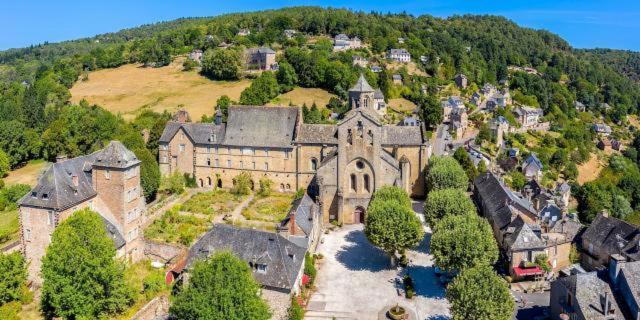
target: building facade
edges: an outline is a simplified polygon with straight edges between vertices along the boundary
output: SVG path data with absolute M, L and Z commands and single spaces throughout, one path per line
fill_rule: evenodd
M 300 188 L 307 189 L 314 199 L 318 201 L 323 223 L 334 221 L 348 223 L 362 222 L 371 196 L 375 190 L 384 185 L 398 185 L 415 197 L 425 197 L 424 174 L 429 154 L 428 144 L 424 137 L 422 126 L 400 126 L 383 124 L 374 102 L 375 91 L 362 76 L 349 92 L 351 109 L 338 124 L 303 124 L 299 108 L 279 107 L 230 106 L 227 124 L 217 119 L 215 123 L 197 123 L 169 121 L 160 139 L 159 163 L 162 174 L 166 175 L 176 172 L 193 174 L 199 186 L 228 188 L 232 186 L 234 177 L 243 171 L 251 173 L 255 187 L 262 176 L 272 180 L 279 191 L 293 192 Z
M 28 277 L 37 285 L 41 285 L 40 271 L 41 261 L 51 240 L 51 236 L 56 227 L 76 211 L 87 208 L 96 211 L 103 218 L 108 235 L 113 239 L 117 250 L 117 256 L 135 262 L 143 257 L 142 225 L 145 214 L 145 203 L 140 182 L 140 162 L 133 153 L 124 147 L 120 142 L 112 141 L 107 147 L 92 154 L 71 159 L 60 159 L 46 170 L 39 179 L 37 185 L 19 201 L 21 239 L 22 251 L 28 262 Z

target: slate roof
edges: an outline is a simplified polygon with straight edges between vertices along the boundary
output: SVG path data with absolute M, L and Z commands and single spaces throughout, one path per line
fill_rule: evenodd
M 296 142 L 302 143 L 325 144 L 338 144 L 337 135 L 337 128 L 335 125 L 321 124 L 301 124 L 300 131 L 297 136 Z
M 639 244 L 640 238 L 640 228 L 619 219 L 611 217 L 606 217 L 600 212 L 584 232 L 581 237 L 588 242 L 598 246 L 609 256 L 613 254 L 621 254 L 633 261 L 640 260 Z
M 390 49 L 390 54 L 393 55 L 409 55 L 409 52 L 405 49 Z
M 219 144 L 223 142 L 225 137 L 226 125 L 224 124 L 217 125 L 212 123 L 183 123 L 170 121 L 167 124 L 159 140 L 162 143 L 169 143 L 181 127 L 194 143 L 199 144 Z
M 293 202 L 292 206 L 287 215 L 280 223 L 280 226 L 283 227 L 289 224 L 292 213 L 296 216 L 294 217 L 296 225 L 304 232 L 306 236 L 310 236 L 313 228 L 313 214 L 314 210 L 318 210 L 317 205 L 308 194 L 305 193 L 303 197 L 297 199 Z
M 565 240 L 571 242 L 578 236 L 583 229 L 583 225 L 576 221 L 564 219 L 559 221 L 554 224 L 552 228 L 548 230 L 548 232 L 559 233 L 565 235 Z
M 626 262 L 622 264 L 619 276 L 620 277 L 625 279 L 628 286 L 633 297 L 634 302 L 636 303 L 640 302 L 640 261 L 636 261 L 632 262 Z
M 382 142 L 383 145 L 419 145 L 423 144 L 422 134 L 420 126 L 383 126 L 384 135 L 383 133 L 384 139 Z
M 139 163 L 140 163 L 135 154 L 131 151 L 126 148 L 121 142 L 117 141 L 111 141 L 105 148 L 96 154 L 95 158 L 94 165 L 102 167 L 117 168 L 121 169 L 130 167 Z
M 235 106 L 229 107 L 229 114 L 226 129 L 225 138 L 223 144 L 233 146 L 258 147 L 274 147 L 283 148 L 290 147 L 294 138 L 298 114 L 298 108 L 286 107 Z
M 357 81 L 355 85 L 348 91 L 352 92 L 373 92 L 375 91 L 367 81 L 362 73 L 360 76 Z
M 561 193 L 570 192 L 571 190 L 571 188 L 567 182 L 563 182 L 563 183 L 558 185 L 556 189 L 556 192 Z
M 525 168 L 531 165 L 533 165 L 539 169 L 540 170 L 544 169 L 543 168 L 543 166 L 541 162 L 534 153 L 533 153 L 528 156 L 523 163 L 523 168 Z
M 508 251 L 516 251 L 534 249 L 541 249 L 545 247 L 545 244 L 538 235 L 540 232 L 540 227 L 537 225 L 526 224 L 523 219 L 519 216 L 510 223 L 507 229 L 507 233 L 505 235 L 503 244 Z
M 374 99 L 384 99 L 384 95 L 380 89 L 376 89 L 374 93 Z
M 102 219 L 104 223 L 105 229 L 108 235 L 113 241 L 116 248 L 117 249 L 119 249 L 123 247 L 126 243 L 125 239 L 119 231 L 116 226 L 103 217 L 102 218 Z
M 557 279 L 555 284 L 562 286 L 575 297 L 577 304 L 574 308 L 579 309 L 586 319 L 604 319 L 603 315 L 604 295 L 606 292 L 610 298 L 611 308 L 615 310 L 615 315 L 607 319 L 624 319 L 624 318 L 608 283 L 601 279 L 596 272 L 590 272 L 588 273 L 580 273 L 562 278 Z
M 538 214 L 542 222 L 551 227 L 553 227 L 556 223 L 557 222 L 562 219 L 562 211 L 560 208 L 553 204 L 548 204 L 540 210 L 539 214 Z
M 230 250 L 234 255 L 250 264 L 267 264 L 267 269 L 265 273 L 254 271 L 252 276 L 263 286 L 280 289 L 291 290 L 295 285 L 296 280 L 301 270 L 306 250 L 275 233 L 252 229 L 240 228 L 224 224 L 217 224 L 194 244 L 189 251 L 186 265 L 188 269 L 197 259 L 207 258 L 217 251 Z
M 255 52 L 263 54 L 275 54 L 276 52 L 272 49 L 268 47 L 262 47 L 255 49 Z

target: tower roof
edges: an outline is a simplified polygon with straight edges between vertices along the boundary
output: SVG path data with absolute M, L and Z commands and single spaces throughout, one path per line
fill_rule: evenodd
M 362 73 L 356 83 L 349 91 L 354 92 L 374 92 L 374 90 L 364 77 Z

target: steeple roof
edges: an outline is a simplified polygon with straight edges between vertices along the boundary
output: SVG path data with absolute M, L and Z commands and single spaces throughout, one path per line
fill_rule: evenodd
M 354 92 L 374 92 L 374 90 L 364 77 L 362 73 L 356 83 L 349 91 Z

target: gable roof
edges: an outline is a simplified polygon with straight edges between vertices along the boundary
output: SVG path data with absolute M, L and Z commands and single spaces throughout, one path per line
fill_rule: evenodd
M 534 153 L 531 153 L 525 160 L 523 163 L 523 168 L 526 168 L 532 165 L 538 168 L 538 170 L 542 170 L 543 168 L 543 166 L 541 162 Z
M 217 125 L 213 123 L 184 123 L 169 121 L 166 126 L 159 140 L 161 143 L 169 143 L 171 140 L 180 129 L 184 130 L 185 134 L 196 144 L 219 144 L 223 142 L 225 137 L 226 125 L 224 124 Z
M 357 81 L 355 85 L 348 91 L 352 92 L 373 92 L 375 91 L 367 81 L 362 73 L 360 76 Z
M 272 107 L 250 106 L 230 106 L 224 142 L 223 145 L 253 147 L 272 147 L 285 148 L 290 147 L 295 137 L 295 131 L 298 118 L 298 108 L 290 107 Z
M 383 134 L 384 138 L 382 142 L 383 145 L 419 145 L 423 144 L 423 140 L 422 133 L 420 126 L 383 126 Z
M 104 149 L 96 153 L 94 164 L 96 166 L 114 168 L 127 168 L 140 163 L 135 154 L 131 151 L 126 148 L 121 142 L 117 141 L 111 141 Z
M 640 236 L 640 228 L 619 219 L 611 217 L 607 217 L 600 212 L 582 235 L 582 239 L 586 240 L 590 243 L 600 247 L 608 256 L 601 258 L 606 258 L 613 254 L 621 254 L 633 261 L 640 260 L 639 244 Z
M 624 319 L 621 313 L 621 310 L 617 303 L 609 284 L 599 277 L 596 271 L 587 273 L 580 273 L 566 277 L 560 278 L 554 282 L 554 286 L 559 285 L 563 287 L 575 297 L 577 304 L 573 307 L 580 310 L 585 319 L 604 319 L 603 311 L 604 299 L 603 299 L 605 292 L 610 297 L 611 309 L 615 309 L 615 315 L 607 319 Z
M 302 124 L 299 132 L 296 138 L 296 142 L 303 143 L 326 144 L 338 144 L 337 135 L 337 128 L 335 125 L 325 124 Z
M 540 227 L 536 225 L 532 225 L 525 223 L 523 219 L 518 215 L 509 225 L 504 241 L 505 248 L 510 251 L 514 251 L 545 248 L 545 244 L 538 235 L 540 232 Z
M 217 251 L 229 250 L 240 259 L 252 264 L 267 264 L 266 273 L 253 272 L 254 279 L 264 286 L 280 289 L 291 290 L 294 286 L 302 266 L 306 250 L 277 234 L 260 230 L 240 228 L 224 224 L 217 224 L 195 243 L 189 251 L 186 266 L 190 267 L 197 259 L 205 259 Z
M 310 236 L 313 226 L 313 215 L 318 209 L 317 205 L 308 194 L 305 193 L 304 196 L 298 199 L 294 200 L 293 204 L 286 217 L 280 222 L 280 226 L 283 227 L 289 224 L 292 214 L 295 214 L 294 220 L 296 225 L 304 232 L 306 236 Z

